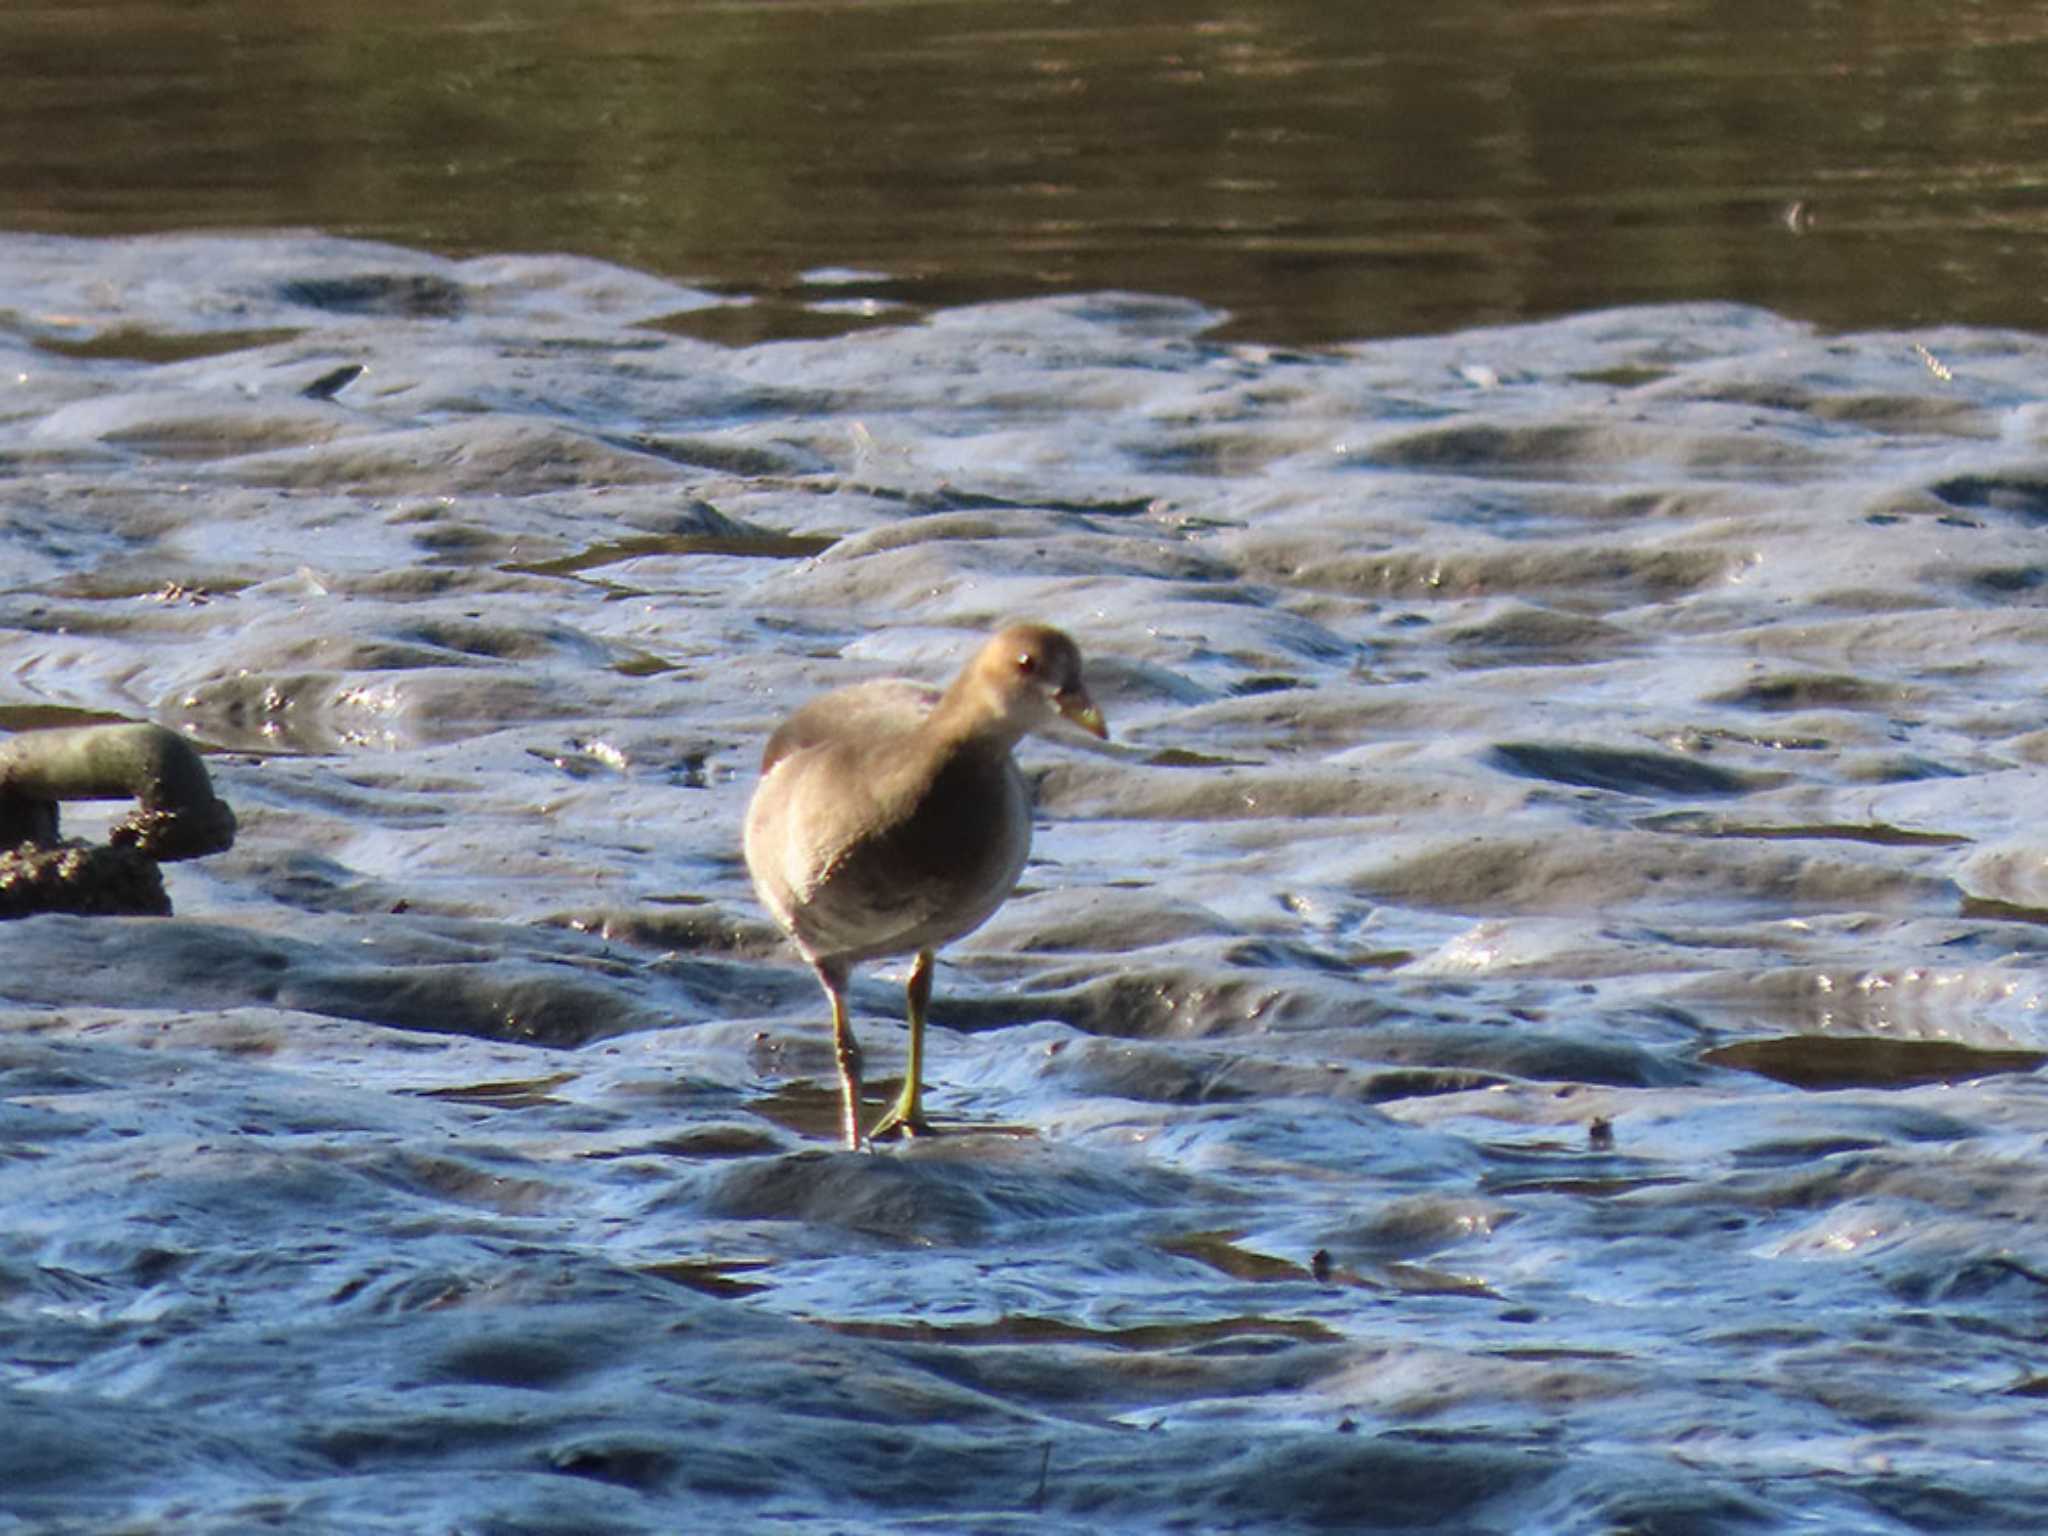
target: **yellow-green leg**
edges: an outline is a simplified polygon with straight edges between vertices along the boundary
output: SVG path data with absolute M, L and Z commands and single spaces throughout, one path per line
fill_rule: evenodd
M 895 1131 L 907 1136 L 928 1135 L 931 1129 L 922 1112 L 921 1086 L 925 1020 L 933 983 L 934 953 L 929 948 L 918 952 L 906 989 L 909 1042 L 902 1089 L 894 1103 L 869 1131 L 871 1140 Z
M 821 967 L 818 974 L 830 1001 L 835 1055 L 840 1076 L 842 1095 L 842 1132 L 847 1151 L 857 1151 L 861 1148 L 860 1111 L 862 1061 L 860 1050 L 849 1021 L 844 994 L 847 979 L 843 970 L 833 973 Z

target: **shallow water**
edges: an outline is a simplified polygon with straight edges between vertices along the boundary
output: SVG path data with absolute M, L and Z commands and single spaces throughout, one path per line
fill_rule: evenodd
M 0 724 L 154 718 L 201 740 L 243 830 L 232 853 L 168 870 L 172 919 L 41 918 L 0 927 L 0 1530 L 666 1531 L 694 1521 L 794 1529 L 1699 1531 L 2039 1529 L 2048 1239 L 2040 1212 L 2048 853 L 2030 815 L 2043 785 L 2048 342 L 1989 330 L 1828 336 L 1753 308 L 1692 304 L 1309 353 L 1214 341 L 1195 304 L 1127 295 L 964 307 L 917 325 L 732 349 L 676 334 L 711 296 L 574 258 L 462 261 L 314 237 L 77 242 L 0 237 L 8 396 L 0 431 Z M 929 1081 L 941 1137 L 863 1157 L 838 1153 L 823 1006 L 748 894 L 736 834 L 763 732 L 811 691 L 887 671 L 942 678 L 994 621 L 1029 613 L 1077 634 L 1115 739 L 1030 744 L 1043 820 L 1022 892 L 940 968 Z M 856 1009 L 879 1093 L 901 1053 L 900 966 L 862 977 Z

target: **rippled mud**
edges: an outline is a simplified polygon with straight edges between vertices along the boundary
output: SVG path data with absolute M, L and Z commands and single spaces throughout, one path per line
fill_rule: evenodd
M 980 1530 L 2029 1531 L 2042 1526 L 2048 1232 L 2043 1205 L 2048 736 L 2048 342 L 2005 332 L 1830 336 L 1739 306 L 1677 306 L 1307 354 L 1204 340 L 1216 315 L 1168 298 L 1120 295 L 984 306 L 735 349 L 714 344 L 714 297 L 583 260 L 470 260 L 316 239 L 1 240 L 0 728 L 154 720 L 198 742 L 240 828 L 232 851 L 165 870 L 171 918 L 32 917 L 0 928 L 0 1528 L 360 1531 Z M 737 830 L 764 733 L 812 691 L 885 672 L 942 679 L 996 621 L 1028 615 L 1077 635 L 1114 740 L 1029 744 L 1042 824 L 1020 894 L 939 969 L 927 1101 L 943 1135 L 863 1156 L 838 1152 L 823 1001 L 748 893 Z M 901 970 L 878 967 L 854 991 L 875 1096 L 901 1064 Z

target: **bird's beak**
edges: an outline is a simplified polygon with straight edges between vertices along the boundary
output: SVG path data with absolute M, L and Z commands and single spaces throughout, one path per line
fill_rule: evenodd
M 1084 688 L 1077 687 L 1070 690 L 1062 690 L 1054 696 L 1055 705 L 1061 715 L 1098 739 L 1107 739 L 1108 733 L 1103 716 Z

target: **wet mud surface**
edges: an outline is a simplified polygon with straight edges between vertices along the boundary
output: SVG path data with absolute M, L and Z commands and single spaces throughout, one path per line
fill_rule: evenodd
M 2040 1529 L 2048 1232 L 2041 1215 L 2048 782 L 2048 342 L 2002 331 L 1829 336 L 1751 308 L 1683 305 L 1307 353 L 1204 339 L 1216 315 L 1171 298 L 1116 294 L 993 305 L 741 348 L 695 339 L 714 297 L 580 259 L 434 257 L 310 237 L 82 242 L 0 238 L 0 728 L 154 720 L 197 741 L 240 829 L 231 852 L 165 870 L 171 918 L 31 917 L 0 933 L 0 1530 L 668 1531 L 697 1520 L 761 1530 L 1915 1531 Z M 737 829 L 766 731 L 811 692 L 875 674 L 947 677 L 985 629 L 1014 616 L 1055 621 L 1080 639 L 1114 739 L 1028 744 L 1041 825 L 1019 896 L 939 968 L 927 1100 L 943 1135 L 863 1156 L 832 1149 L 834 1074 L 821 999 L 748 892 Z M 877 1099 L 901 1064 L 901 968 L 875 968 L 853 993 Z

